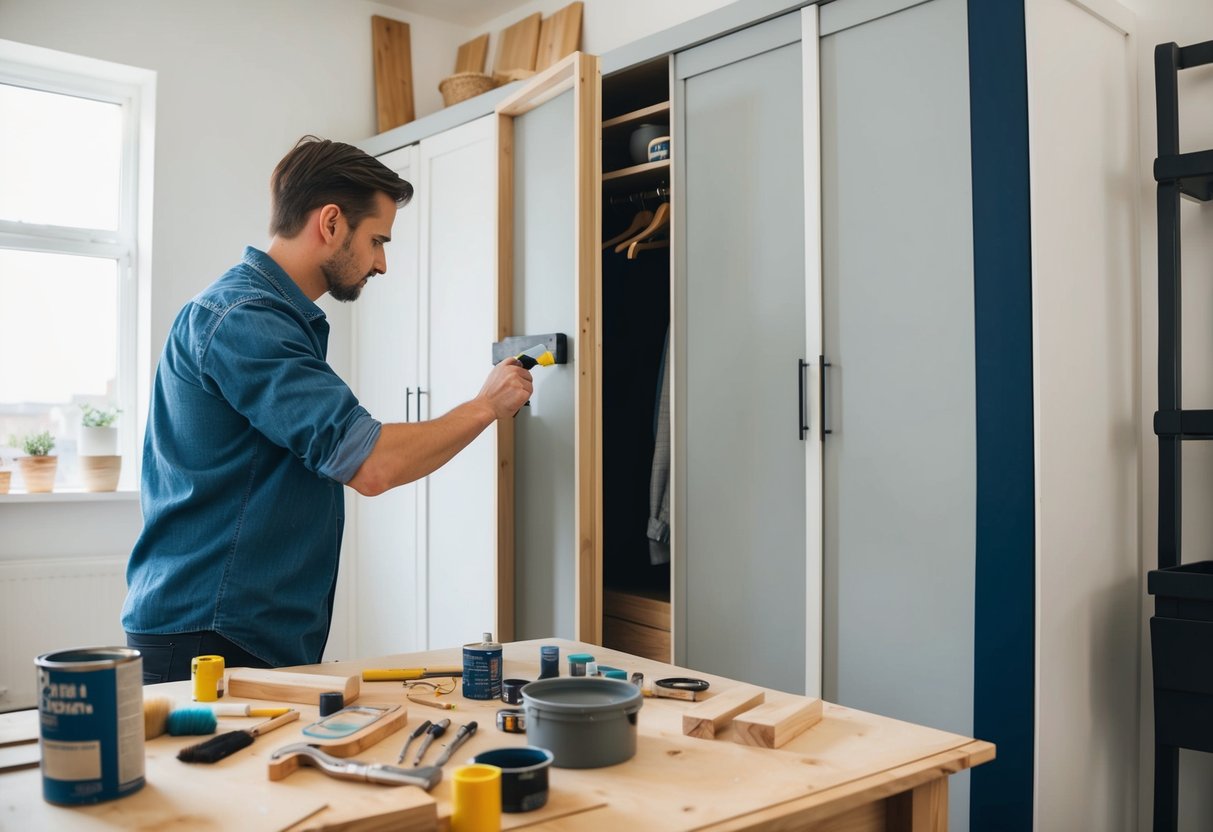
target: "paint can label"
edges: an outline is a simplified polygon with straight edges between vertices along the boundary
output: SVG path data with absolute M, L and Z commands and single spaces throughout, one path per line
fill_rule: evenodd
M 38 680 L 41 757 L 44 799 L 52 803 L 67 805 L 90 804 L 118 798 L 139 790 L 144 784 L 144 738 L 141 653 L 128 647 L 74 649 L 44 654 L 35 659 Z
M 502 646 L 492 641 L 492 633 L 485 633 L 483 642 L 463 645 L 462 693 L 465 698 L 477 700 L 490 700 L 500 698 L 502 678 Z

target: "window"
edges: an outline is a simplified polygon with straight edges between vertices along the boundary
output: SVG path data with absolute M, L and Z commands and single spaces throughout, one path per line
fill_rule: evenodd
M 83 488 L 77 452 L 83 405 L 118 410 L 119 453 L 123 458 L 122 489 L 137 484 L 139 412 L 145 393 L 138 355 L 144 352 L 148 321 L 139 319 L 141 285 L 146 285 L 150 246 L 151 107 L 154 90 L 154 73 L 0 40 L 0 455 L 4 464 L 23 454 L 20 437 L 44 431 L 52 433 L 59 462 L 55 491 L 69 491 Z M 23 488 L 19 475 L 14 475 L 14 491 Z

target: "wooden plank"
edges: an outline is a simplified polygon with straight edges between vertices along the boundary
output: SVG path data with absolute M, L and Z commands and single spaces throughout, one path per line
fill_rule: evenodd
M 574 87 L 580 52 L 575 54 L 538 74 L 514 94 L 498 102 L 495 109 L 498 114 L 514 117 L 524 114 L 568 90 Z
M 542 17 L 541 12 L 536 12 L 503 30 L 499 43 L 497 56 L 494 65 L 494 72 L 508 72 L 514 70 L 534 70 Z
M 594 644 L 602 643 L 603 541 L 603 511 L 601 490 L 602 450 L 601 423 L 602 334 L 601 239 L 601 78 L 598 57 L 577 52 L 568 57 L 574 60 L 574 141 L 576 261 L 578 340 L 579 357 L 575 412 L 575 442 L 577 457 L 575 500 L 576 509 L 575 532 L 578 548 L 575 576 L 577 591 L 574 614 L 577 639 Z
M 578 0 L 561 9 L 542 21 L 538 38 L 537 54 L 534 69 L 543 70 L 579 49 L 582 25 L 583 3 Z
M 669 119 L 670 101 L 664 101 L 603 121 L 602 127 L 604 131 L 611 128 L 643 121 L 665 121 Z
M 379 16 L 372 16 L 372 36 L 378 131 L 381 133 L 414 120 L 415 116 L 411 56 L 410 29 L 407 23 Z
M 603 644 L 611 648 L 657 661 L 666 662 L 671 659 L 671 639 L 669 630 L 658 629 L 604 614 L 603 619 Z
M 39 720 L 39 712 L 35 709 L 27 709 L 6 714 L 6 721 L 0 725 L 0 747 L 37 741 L 40 735 Z
M 671 606 L 668 600 L 631 592 L 606 590 L 603 595 L 604 613 L 610 615 L 657 629 L 668 631 L 670 626 Z
M 497 614 L 496 631 L 501 643 L 514 639 L 515 621 L 515 497 L 514 483 L 516 468 L 514 420 L 497 420 L 497 555 L 496 562 Z M 500 341 L 513 334 L 514 178 L 513 118 L 500 113 L 497 118 L 498 155 L 497 162 L 497 235 L 496 340 Z
M 773 702 L 758 707 L 733 721 L 735 741 L 747 745 L 765 748 L 779 748 L 809 728 L 821 721 L 823 713 L 823 702 L 819 699 L 796 698 L 782 702 Z
M 228 695 L 235 698 L 293 702 L 317 706 L 320 692 L 338 691 L 343 693 L 345 705 L 349 705 L 360 696 L 360 675 L 334 676 L 320 674 L 292 672 L 272 669 L 250 668 L 234 668 L 228 672 Z
M 458 74 L 464 72 L 483 72 L 487 56 L 489 41 L 489 34 L 485 33 L 460 45 L 458 49 L 454 72 Z
M 736 716 L 765 702 L 765 692 L 750 686 L 740 686 L 715 694 L 690 709 L 683 715 L 682 728 L 684 735 L 708 739 L 714 739 L 718 731 L 724 727 Z
M 416 787 L 366 789 L 359 806 L 342 809 L 332 809 L 307 820 L 293 828 L 299 832 L 427 832 L 438 829 L 437 803 L 433 797 Z

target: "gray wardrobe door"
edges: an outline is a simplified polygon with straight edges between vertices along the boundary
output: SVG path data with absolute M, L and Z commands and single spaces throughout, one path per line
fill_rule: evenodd
M 805 446 L 798 429 L 798 359 L 806 357 L 801 51 L 799 41 L 749 54 L 728 48 L 753 42 L 748 30 L 710 44 L 722 58 L 713 68 L 679 56 L 676 73 L 692 65 L 697 72 L 681 84 L 682 186 L 673 210 L 683 212 L 676 284 L 676 404 L 678 515 L 675 545 L 676 657 L 684 666 L 801 694 L 805 684 Z M 787 21 L 799 38 L 799 16 Z
M 971 736 L 972 732 L 975 516 L 975 379 L 969 104 L 966 6 L 964 0 L 935 0 L 823 37 L 820 50 L 823 208 L 823 335 L 829 369 L 829 434 L 824 447 L 824 669 L 824 695 L 829 701 Z M 968 828 L 967 778 L 961 776 L 950 787 L 953 828 Z
M 575 382 L 578 364 L 575 282 L 569 277 L 575 273 L 573 94 L 570 90 L 514 120 L 514 331 L 517 335 L 559 332 L 569 335 L 569 364 L 533 370 L 534 390 L 530 406 L 522 408 L 515 419 L 515 480 L 515 638 L 574 637 L 575 583 Z

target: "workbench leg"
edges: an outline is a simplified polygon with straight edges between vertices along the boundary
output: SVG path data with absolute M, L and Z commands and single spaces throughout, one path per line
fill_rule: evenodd
M 948 794 L 947 777 L 940 777 L 913 789 L 894 796 L 888 799 L 888 813 L 887 828 L 889 832 L 947 832 Z

